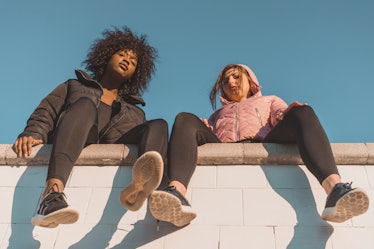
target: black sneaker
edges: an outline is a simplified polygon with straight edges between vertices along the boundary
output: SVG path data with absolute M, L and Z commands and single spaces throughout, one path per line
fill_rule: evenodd
M 76 222 L 79 217 L 79 213 L 75 210 L 69 207 L 67 203 L 65 194 L 57 192 L 52 192 L 47 195 L 41 200 L 40 207 L 36 215 L 31 219 L 31 223 L 36 226 L 46 227 L 50 228 L 54 228 L 61 224 L 71 224 Z
M 336 184 L 327 198 L 326 204 L 322 214 L 322 219 L 333 222 L 343 222 L 353 217 L 364 213 L 368 210 L 369 204 L 369 199 L 367 195 L 364 190 L 357 188 L 352 188 L 350 183 L 339 183 Z
M 153 192 L 150 197 L 149 205 L 150 211 L 154 217 L 158 220 L 170 222 L 176 226 L 180 227 L 184 226 L 188 224 L 196 217 L 196 213 L 192 210 L 191 206 L 188 201 L 184 197 L 174 186 L 170 186 L 164 190 L 158 190 Z

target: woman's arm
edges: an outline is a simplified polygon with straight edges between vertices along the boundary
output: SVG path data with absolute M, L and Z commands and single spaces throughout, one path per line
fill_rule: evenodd
M 27 124 L 24 130 L 18 137 L 14 143 L 14 148 L 18 156 L 26 157 L 30 155 L 32 146 L 38 145 L 39 144 L 46 143 L 48 139 L 48 135 L 55 127 L 56 120 L 60 114 L 65 103 L 67 92 L 67 83 L 63 83 L 58 86 L 49 94 L 42 100 L 38 106 L 30 116 L 27 122 Z

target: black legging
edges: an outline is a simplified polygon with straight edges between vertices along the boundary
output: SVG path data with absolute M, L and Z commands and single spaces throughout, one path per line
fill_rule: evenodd
M 328 138 L 312 108 L 307 106 L 293 108 L 270 132 L 263 141 L 265 143 L 297 143 L 301 158 L 311 173 L 317 178 L 320 183 L 327 177 L 332 174 L 339 174 L 336 165 Z M 179 113 L 176 117 L 173 127 L 169 144 L 168 153 L 168 169 L 170 181 L 177 180 L 187 187 L 195 170 L 197 161 L 197 147 L 206 143 L 220 143 L 220 141 L 210 129 L 196 116 L 190 113 Z
M 61 118 L 60 122 L 56 130 L 48 171 L 47 180 L 51 178 L 56 178 L 62 181 L 65 186 L 75 163 L 84 147 L 93 143 L 97 143 L 98 133 L 98 114 L 97 108 L 93 102 L 87 98 L 81 98 L 73 104 L 69 106 L 64 114 Z M 144 123 L 137 126 L 121 136 L 115 143 L 118 144 L 134 144 L 138 145 L 138 155 L 142 155 L 145 151 L 158 151 L 165 161 L 167 149 L 168 129 L 167 123 L 162 119 L 155 119 Z
M 320 184 L 322 184 L 323 180 L 331 174 L 339 174 L 328 138 L 318 118 L 313 110 L 310 106 L 299 106 L 291 109 L 284 117 L 269 133 L 262 142 L 265 143 L 296 143 L 301 157 L 308 170 L 317 178 Z
M 196 167 L 197 161 L 197 147 L 207 143 L 220 143 L 220 141 L 212 131 L 196 116 L 194 114 L 182 112 L 177 115 L 174 122 L 169 143 L 168 152 L 168 175 L 169 181 L 175 180 L 181 182 L 186 187 L 187 187 Z

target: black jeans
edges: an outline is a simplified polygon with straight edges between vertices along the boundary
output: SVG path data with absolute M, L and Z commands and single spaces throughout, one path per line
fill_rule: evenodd
M 47 180 L 51 178 L 56 178 L 62 181 L 65 185 L 75 163 L 84 147 L 95 142 L 96 144 L 99 131 L 97 123 L 98 117 L 98 110 L 94 103 L 89 98 L 81 98 L 73 104 L 69 106 L 56 129 L 48 171 Z M 165 161 L 167 152 L 168 132 L 168 127 L 167 122 L 161 119 L 155 119 L 136 126 L 132 129 L 117 139 L 116 144 L 134 144 L 138 145 L 138 155 L 142 155 L 145 151 L 158 151 Z
M 330 144 L 326 134 L 312 108 L 308 106 L 292 108 L 277 125 L 272 129 L 262 142 L 265 143 L 296 143 L 303 161 L 310 172 L 317 178 L 320 183 L 327 177 L 332 174 L 339 174 L 332 152 Z M 194 171 L 195 171 L 197 160 L 197 147 L 206 143 L 220 143 L 220 141 L 210 129 L 196 116 L 190 113 L 179 113 L 176 117 L 173 127 L 169 144 L 168 153 L 168 176 L 170 181 L 176 180 L 179 181 L 187 187 Z

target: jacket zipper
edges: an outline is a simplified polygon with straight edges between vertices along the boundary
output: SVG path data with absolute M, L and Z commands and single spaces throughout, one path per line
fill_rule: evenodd
M 238 116 L 238 103 L 235 103 L 235 109 L 236 125 L 236 141 L 237 141 L 241 140 L 238 138 L 240 137 L 239 135 L 239 131 Z
M 259 120 L 262 127 L 263 127 L 263 125 L 260 113 L 257 107 L 255 108 L 257 115 L 257 116 Z

